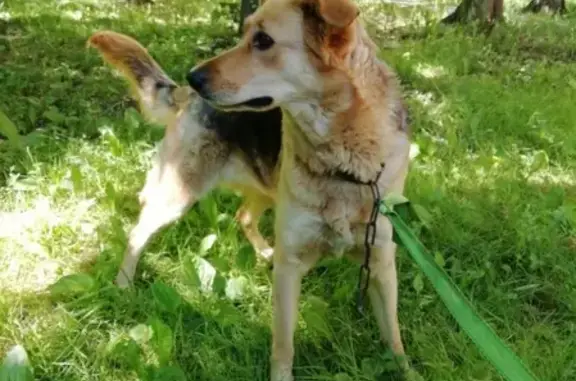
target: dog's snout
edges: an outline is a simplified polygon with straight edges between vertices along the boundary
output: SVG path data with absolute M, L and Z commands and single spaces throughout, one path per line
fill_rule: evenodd
M 209 75 L 207 70 L 201 68 L 199 69 L 191 70 L 188 74 L 186 78 L 190 86 L 197 92 L 202 96 L 207 96 L 207 86 L 209 78 Z

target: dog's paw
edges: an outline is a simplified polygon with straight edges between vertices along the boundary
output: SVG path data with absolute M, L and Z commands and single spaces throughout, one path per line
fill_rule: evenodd
M 405 369 L 403 373 L 403 377 L 405 381 L 423 381 L 425 380 L 422 375 L 412 368 L 408 368 L 410 369 Z
M 282 366 L 278 365 L 272 364 L 271 373 L 271 381 L 294 381 L 294 380 L 291 367 Z
M 274 248 L 267 248 L 259 251 L 258 252 L 259 258 L 263 260 L 268 263 L 273 261 Z
M 398 379 L 404 381 L 424 381 L 424 378 L 420 374 L 410 363 L 407 356 L 403 355 L 397 355 L 394 359 L 398 368 L 396 373 L 397 377 L 391 379 Z

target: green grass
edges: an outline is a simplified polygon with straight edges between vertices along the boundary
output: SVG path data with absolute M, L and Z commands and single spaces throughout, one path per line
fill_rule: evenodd
M 37 380 L 182 380 L 182 371 L 188 380 L 267 380 L 271 313 L 269 271 L 254 265 L 254 256 L 232 218 L 240 199 L 225 190 L 213 193 L 182 220 L 159 234 L 144 253 L 135 289 L 123 292 L 111 285 L 124 249 L 126 232 L 135 222 L 138 211 L 137 193 L 142 186 L 153 148 L 164 131 L 143 122 L 133 108 L 125 84 L 84 44 L 90 33 L 105 28 L 131 34 L 145 44 L 168 72 L 179 82 L 194 63 L 233 43 L 236 31 L 227 8 L 210 1 L 164 0 L 151 7 L 128 6 L 118 1 L 9 0 L 0 6 L 0 107 L 23 134 L 24 152 L 0 141 L 0 196 L 0 356 L 18 343 L 26 347 Z M 414 143 L 418 146 L 407 185 L 407 196 L 425 208 L 432 217 L 420 237 L 480 312 L 543 381 L 576 380 L 576 107 L 576 26 L 571 18 L 510 16 L 508 24 L 496 28 L 488 38 L 473 31 L 435 27 L 437 14 L 375 5 L 368 13 L 371 27 L 383 48 L 382 55 L 400 75 L 411 111 Z M 390 356 L 379 342 L 374 319 L 356 316 L 354 307 L 357 267 L 347 262 L 325 259 L 305 280 L 296 345 L 296 374 L 300 380 L 389 380 Z M 459 328 L 405 252 L 399 250 L 400 318 L 406 349 L 416 369 L 429 381 L 501 380 Z M 196 268 L 203 264 L 218 271 L 213 293 L 202 292 Z M 383 22 L 383 20 L 421 20 L 420 25 Z M 241 289 L 241 297 L 231 301 L 232 288 Z M 81 273 L 89 275 L 64 278 L 50 288 L 60 277 Z M 262 226 L 270 235 L 270 215 Z

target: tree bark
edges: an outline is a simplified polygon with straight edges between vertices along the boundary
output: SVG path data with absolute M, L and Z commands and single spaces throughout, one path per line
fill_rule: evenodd
M 241 0 L 240 11 L 239 29 L 239 33 L 242 33 L 242 29 L 244 24 L 244 20 L 252 13 L 255 11 L 259 4 L 259 0 Z
M 528 12 L 537 13 L 543 9 L 547 9 L 553 13 L 565 14 L 567 11 L 565 0 L 531 0 L 529 4 L 521 10 L 524 13 Z
M 503 0 L 463 0 L 454 11 L 443 19 L 442 23 L 448 24 L 457 23 L 464 23 L 476 20 L 491 23 L 503 19 L 503 15 L 504 5 Z M 557 0 L 561 2 L 565 0 Z
M 149 5 L 154 4 L 154 0 L 127 0 L 127 2 L 132 4 L 139 5 Z

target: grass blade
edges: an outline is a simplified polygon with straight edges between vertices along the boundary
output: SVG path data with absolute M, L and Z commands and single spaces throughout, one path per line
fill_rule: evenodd
M 16 147 L 22 149 L 24 145 L 23 140 L 16 127 L 12 121 L 0 110 L 0 133 L 8 138 L 8 141 Z

